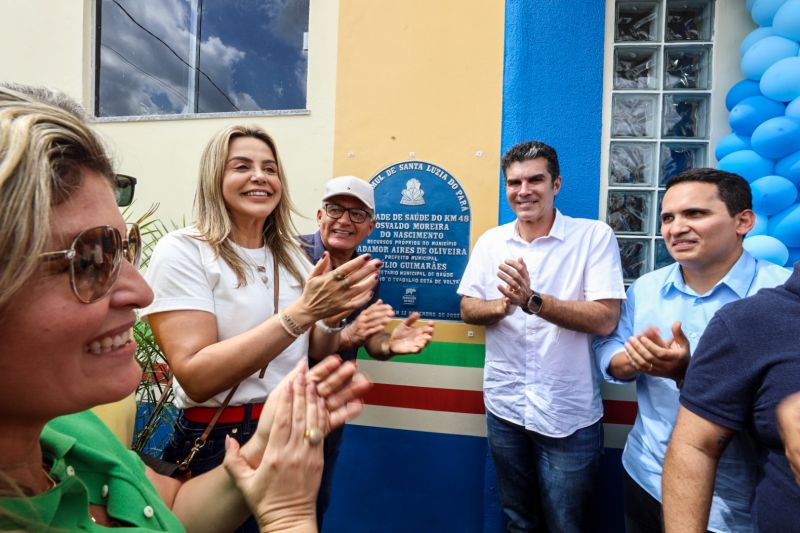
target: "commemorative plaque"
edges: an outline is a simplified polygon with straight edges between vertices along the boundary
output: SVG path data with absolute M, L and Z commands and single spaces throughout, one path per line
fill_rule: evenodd
M 382 259 L 380 297 L 394 308 L 398 317 L 405 317 L 416 310 L 425 318 L 439 320 L 460 320 L 459 304 L 460 298 L 456 291 L 468 260 L 471 215 L 469 203 L 463 188 L 449 172 L 433 164 L 421 161 L 408 161 L 395 164 L 384 169 L 370 180 L 375 192 L 376 210 L 376 226 L 369 238 L 362 243 L 358 251 Z

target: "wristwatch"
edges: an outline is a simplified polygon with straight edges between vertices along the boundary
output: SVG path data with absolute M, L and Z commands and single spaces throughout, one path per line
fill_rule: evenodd
M 521 307 L 522 311 L 530 315 L 536 314 L 538 315 L 543 305 L 543 299 L 541 294 L 534 290 L 531 295 L 528 299 L 526 303 Z
M 331 334 L 339 332 L 343 330 L 346 325 L 346 319 L 342 319 L 336 326 L 329 326 L 322 320 L 316 321 L 316 327 L 324 333 Z

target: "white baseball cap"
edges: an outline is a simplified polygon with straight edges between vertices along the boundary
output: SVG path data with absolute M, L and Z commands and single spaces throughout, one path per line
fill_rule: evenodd
M 353 197 L 359 200 L 374 212 L 375 210 L 374 191 L 372 186 L 367 182 L 354 176 L 341 176 L 331 179 L 326 185 L 325 195 L 323 197 L 323 202 L 335 196 L 348 196 Z

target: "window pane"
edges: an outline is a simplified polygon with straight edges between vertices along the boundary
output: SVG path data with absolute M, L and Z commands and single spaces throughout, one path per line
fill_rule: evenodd
M 618 1 L 615 31 L 615 41 L 654 41 L 658 39 L 657 31 L 658 27 L 658 7 L 661 2 L 649 1 Z
M 618 239 L 619 242 L 623 275 L 625 282 L 631 282 L 648 271 L 648 261 L 650 241 L 643 239 Z
M 654 183 L 655 167 L 654 163 L 656 147 L 655 143 L 627 142 L 612 142 L 610 151 L 609 174 L 609 184 L 614 185 L 650 185 Z
M 663 102 L 662 133 L 663 137 L 707 138 L 708 95 L 697 95 L 665 94 Z
M 655 117 L 657 101 L 656 96 L 643 94 L 630 95 L 624 94 L 615 94 L 612 100 L 612 137 L 653 137 L 655 133 Z
M 306 107 L 307 54 L 303 50 L 303 38 L 308 29 L 308 0 L 286 0 L 271 2 L 256 0 L 238 0 L 225 2 L 203 1 L 201 36 L 199 88 L 200 92 L 198 112 L 225 112 L 236 111 L 302 109 Z
M 663 187 L 675 175 L 686 170 L 693 168 L 703 167 L 707 165 L 707 145 L 698 143 L 662 143 L 660 153 L 660 176 L 659 185 Z
M 665 41 L 681 41 L 692 40 L 711 41 L 711 36 L 712 2 L 700 0 L 668 0 L 667 5 Z
M 629 233 L 648 234 L 650 230 L 649 222 L 652 217 L 652 192 L 615 191 L 610 191 L 608 201 L 607 222 L 616 233 Z
M 96 104 L 96 116 L 124 116 L 299 109 L 306 108 L 307 53 L 303 50 L 308 28 L 308 0 L 233 0 L 222 2 L 191 0 L 98 0 L 97 37 L 98 54 Z M 198 5 L 203 5 L 202 13 L 198 13 Z
M 710 89 L 710 48 L 706 46 L 674 46 L 665 48 L 664 89 Z
M 658 47 L 615 47 L 614 76 L 614 89 L 658 89 L 658 70 L 657 65 Z
M 675 262 L 671 255 L 670 255 L 666 246 L 663 239 L 655 239 L 655 255 L 654 268 L 657 269 L 666 266 Z
M 190 26 L 191 15 L 195 8 L 193 1 L 182 0 L 169 5 L 158 1 L 102 0 L 98 5 L 100 9 L 98 33 L 99 58 L 97 81 L 96 116 L 156 115 L 188 112 L 190 69 L 188 64 L 194 40 Z
M 661 222 L 660 213 L 661 213 L 663 198 L 666 191 L 662 190 L 657 193 L 657 205 L 655 214 L 656 224 L 656 228 L 655 232 L 657 236 L 661 234 Z

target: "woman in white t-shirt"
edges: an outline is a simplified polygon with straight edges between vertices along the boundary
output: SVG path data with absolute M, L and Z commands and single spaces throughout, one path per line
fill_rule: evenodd
M 155 293 L 155 301 L 143 311 L 174 372 L 176 405 L 184 410 L 163 458 L 170 461 L 183 461 L 232 388 L 239 385 L 206 442 L 188 466 L 195 476 L 222 462 L 226 433 L 244 443 L 255 429 L 265 398 L 282 378 L 306 355 L 320 358 L 338 350 L 339 320 L 369 300 L 381 262 L 363 255 L 332 271 L 327 255 L 313 268 L 296 244 L 296 232 L 289 218 L 293 208 L 275 143 L 264 130 L 251 126 L 231 126 L 217 133 L 206 146 L 201 159 L 199 182 L 195 202 L 197 219 L 193 226 L 170 233 L 156 245 L 146 276 Z M 273 306 L 277 283 L 278 307 Z

